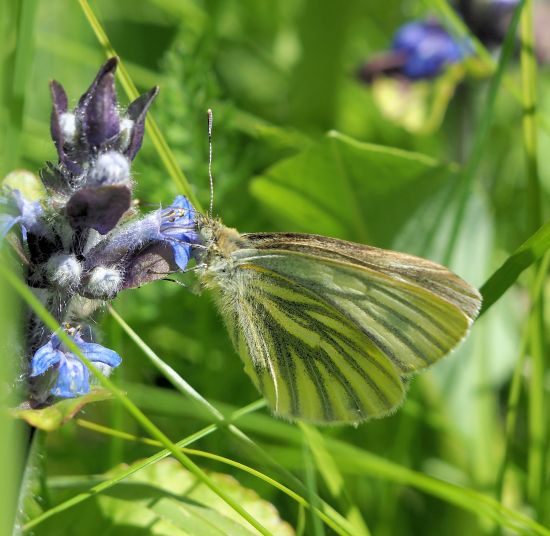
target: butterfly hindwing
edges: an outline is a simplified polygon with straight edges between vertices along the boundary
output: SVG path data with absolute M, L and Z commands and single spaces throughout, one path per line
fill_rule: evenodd
M 230 296 L 219 294 L 221 309 L 235 346 L 244 362 L 246 371 L 276 414 L 291 419 L 298 418 L 316 422 L 357 422 L 386 414 L 399 405 L 404 395 L 403 383 L 391 363 L 349 319 L 292 280 L 250 263 L 240 265 L 241 275 L 246 282 L 240 290 Z

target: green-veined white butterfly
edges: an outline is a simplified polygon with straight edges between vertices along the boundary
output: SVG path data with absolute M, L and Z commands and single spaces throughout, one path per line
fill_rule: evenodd
M 290 233 L 263 233 L 241 234 L 211 217 L 213 196 L 208 217 L 199 213 L 188 216 L 196 225 L 199 239 L 195 249 L 198 262 L 196 269 L 203 285 L 212 290 L 234 345 L 243 360 L 246 371 L 275 414 L 291 420 L 300 419 L 324 424 L 355 423 L 387 415 L 400 405 L 405 395 L 404 379 L 413 372 L 424 369 L 451 351 L 466 335 L 480 308 L 481 297 L 477 290 L 443 266 L 418 257 L 317 235 Z M 212 194 L 212 112 L 208 109 L 209 173 Z
M 404 378 L 414 372 L 425 368 L 445 355 L 464 338 L 478 313 L 481 301 L 478 291 L 444 267 L 417 257 L 317 235 L 286 233 L 241 234 L 210 217 L 198 215 L 197 222 L 203 248 L 199 249 L 197 271 L 204 286 L 212 290 L 233 342 L 244 363 L 246 371 L 276 414 L 288 419 L 302 419 L 319 423 L 354 423 L 388 414 L 400 404 L 404 396 Z

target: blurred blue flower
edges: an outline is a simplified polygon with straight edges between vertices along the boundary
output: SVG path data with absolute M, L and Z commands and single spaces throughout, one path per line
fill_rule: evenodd
M 435 19 L 412 21 L 401 26 L 394 35 L 390 50 L 376 54 L 361 66 L 357 73 L 360 79 L 367 83 L 372 83 L 378 76 L 398 76 L 413 81 L 433 78 L 441 74 L 445 67 L 451 64 L 459 62 L 474 52 L 470 42 L 465 39 L 460 40 L 456 39 Z
M 473 51 L 467 41 L 460 41 L 451 36 L 437 20 L 419 20 L 410 22 L 399 28 L 393 39 L 392 50 L 403 57 L 404 61 L 400 69 L 400 73 L 413 80 L 432 78 L 440 74 L 446 65 L 461 61 Z
M 90 385 L 89 370 L 79 358 L 65 347 L 57 335 L 53 334 L 48 342 L 37 350 L 31 360 L 31 377 L 36 377 L 44 374 L 53 367 L 57 366 L 57 378 L 50 392 L 55 396 L 65 398 L 70 398 L 90 393 Z M 98 344 L 84 341 L 77 330 L 70 327 L 67 332 L 86 358 L 90 360 L 104 375 L 108 376 L 113 368 L 121 364 L 121 357 L 115 352 Z
M 196 211 L 185 196 L 179 194 L 170 206 L 160 211 L 161 218 L 159 232 L 161 240 L 170 244 L 174 254 L 174 259 L 178 267 L 183 271 L 188 263 L 191 256 L 191 246 L 200 242 L 196 225 Z

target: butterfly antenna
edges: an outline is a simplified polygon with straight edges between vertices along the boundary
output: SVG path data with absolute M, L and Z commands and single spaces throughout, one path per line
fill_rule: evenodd
M 208 109 L 207 113 L 208 117 L 208 135 L 209 149 L 208 168 L 208 172 L 210 184 L 210 200 L 209 213 L 211 219 L 213 215 L 213 208 L 214 194 L 213 185 L 212 164 L 213 146 L 212 141 L 213 119 L 213 113 L 211 109 Z

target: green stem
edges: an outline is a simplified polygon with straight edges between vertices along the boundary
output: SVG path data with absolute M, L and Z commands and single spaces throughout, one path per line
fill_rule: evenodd
M 498 472 L 496 483 L 496 496 L 504 505 L 505 495 L 506 478 L 511 461 L 511 448 L 516 430 L 517 421 L 522 385 L 522 380 L 527 352 L 528 340 L 531 318 L 529 318 L 521 338 L 519 357 L 515 366 L 509 391 L 507 403 L 507 411 L 505 425 L 504 449 L 502 458 L 502 462 Z M 550 254 L 547 253 L 540 264 L 537 272 L 533 289 L 533 296 L 538 296 L 542 291 L 546 278 L 546 274 L 550 265 Z M 502 534 L 502 528 L 500 525 L 495 532 L 495 536 Z
M 73 497 L 57 505 L 53 508 L 44 512 L 31 520 L 24 525 L 23 530 L 28 531 L 37 526 L 45 520 L 70 508 L 114 486 L 127 478 L 131 475 L 167 457 L 171 454 L 170 450 L 165 449 L 148 458 L 141 460 L 122 470 L 113 477 L 94 486 L 88 490 Z M 212 424 L 181 440 L 176 444 L 178 448 L 184 447 L 205 437 L 218 429 L 216 425 Z M 241 409 L 232 416 L 236 419 L 255 409 L 248 407 Z
M 480 121 L 474 132 L 474 140 L 472 146 L 472 152 L 464 169 L 459 178 L 456 189 L 456 194 L 458 198 L 458 203 L 454 217 L 444 257 L 444 264 L 449 264 L 459 237 L 465 211 L 473 182 L 485 151 L 490 126 L 492 121 L 496 99 L 506 67 L 513 53 L 517 28 L 525 0 L 522 0 L 516 8 L 508 29 L 496 71 L 491 81 Z
M 181 447 L 182 451 L 189 455 L 206 458 L 234 467 L 255 477 L 263 481 L 277 489 L 288 496 L 299 504 L 299 505 L 308 509 L 311 508 L 310 503 L 300 495 L 267 475 L 249 466 L 228 458 L 212 453 L 200 450 L 192 449 L 185 447 Z M 81 427 L 116 438 L 128 441 L 137 441 L 152 446 L 158 447 L 162 446 L 159 442 L 151 439 L 140 437 L 81 419 L 77 419 L 76 423 Z M 319 508 L 315 508 L 317 515 L 330 527 L 338 534 L 342 536 L 347 536 L 349 533 L 334 523 L 332 519 L 328 516 Z
M 542 292 L 533 296 L 533 302 L 529 325 L 529 341 L 531 372 L 528 397 L 529 401 L 528 426 L 529 434 L 527 485 L 528 496 L 540 516 L 540 500 L 543 493 L 543 486 L 545 475 L 545 453 L 546 429 L 544 390 L 545 362 L 544 318 L 543 311 L 544 306 Z M 526 160 L 527 190 L 527 216 L 529 229 L 531 233 L 540 226 L 542 219 L 540 184 L 538 168 L 537 115 L 537 97 L 536 93 L 537 65 L 534 51 L 533 0 L 526 0 L 524 11 L 521 18 L 521 61 L 523 116 L 523 142 Z M 533 277 L 532 288 L 535 289 L 536 277 Z

